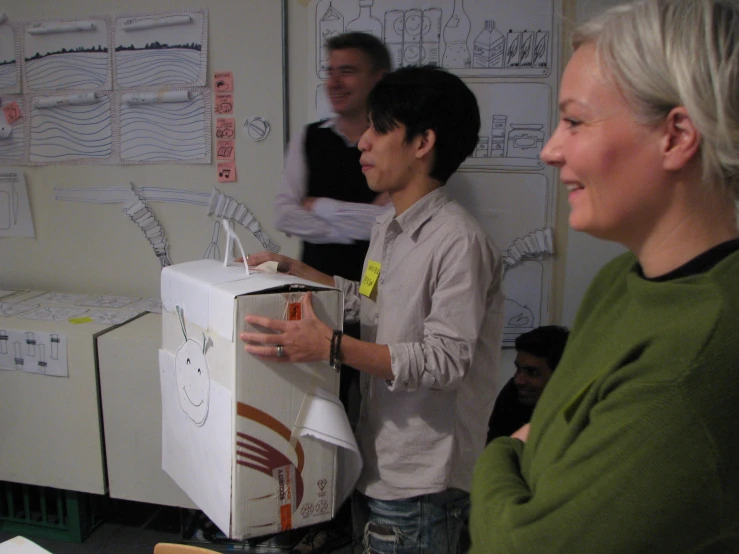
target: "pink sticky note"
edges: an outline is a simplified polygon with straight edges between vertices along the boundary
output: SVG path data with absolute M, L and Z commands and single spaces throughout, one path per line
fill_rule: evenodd
M 225 115 L 233 113 L 233 94 L 216 94 L 215 109 L 215 114 L 221 114 Z
M 8 104 L 2 107 L 7 123 L 11 124 L 13 123 L 22 117 L 21 111 L 19 106 L 16 101 L 13 101 Z
M 233 139 L 235 136 L 235 118 L 217 118 L 216 121 L 216 138 L 221 139 Z
M 214 88 L 217 93 L 233 92 L 234 89 L 233 84 L 233 72 L 229 71 L 222 72 L 214 72 Z
M 218 159 L 233 160 L 235 159 L 235 141 L 232 139 L 220 139 L 216 141 L 217 147 L 216 147 Z
M 218 173 L 218 182 L 235 182 L 237 178 L 236 171 L 236 167 L 234 162 L 230 161 L 226 161 L 217 163 Z

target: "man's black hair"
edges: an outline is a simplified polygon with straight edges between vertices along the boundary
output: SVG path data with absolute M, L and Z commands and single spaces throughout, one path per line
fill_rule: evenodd
M 517 351 L 526 353 L 535 356 L 546 359 L 551 371 L 554 371 L 559 363 L 565 348 L 569 333 L 569 330 L 565 327 L 553 325 L 538 327 L 531 331 L 518 336 L 515 341 L 515 347 Z
M 480 116 L 477 101 L 471 90 L 456 76 L 443 69 L 433 66 L 419 67 L 406 67 L 387 74 L 380 80 L 370 94 L 368 102 L 370 120 L 376 132 L 383 134 L 390 132 L 401 124 L 406 127 L 405 137 L 406 143 L 432 129 L 436 136 L 433 165 L 429 176 L 444 184 L 476 147 L 480 128 Z
M 329 52 L 336 50 L 356 49 L 362 52 L 369 60 L 373 71 L 391 71 L 391 61 L 389 52 L 386 46 L 377 38 L 371 34 L 360 32 L 349 32 L 329 38 L 326 42 L 326 47 Z

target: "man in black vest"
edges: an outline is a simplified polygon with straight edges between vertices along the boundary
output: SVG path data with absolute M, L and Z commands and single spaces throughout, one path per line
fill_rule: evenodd
M 327 41 L 329 78 L 325 86 L 335 117 L 308 125 L 290 144 L 280 186 L 275 201 L 276 228 L 289 235 L 297 236 L 303 240 L 301 260 L 328 275 L 339 275 L 351 280 L 360 280 L 371 229 L 376 217 L 385 211 L 389 198 L 386 194 L 378 195 L 369 188 L 359 163 L 360 152 L 356 144 L 368 127 L 367 99 L 372 88 L 391 67 L 388 50 L 380 40 L 370 34 L 354 32 L 335 36 Z M 341 372 L 340 397 L 353 420 L 358 414 L 358 401 L 349 402 L 349 391 L 352 381 L 358 381 L 358 371 L 343 365 Z M 296 552 L 319 551 L 327 537 L 325 531 L 317 535 L 310 533 L 303 541 L 315 544 L 297 546 Z M 359 338 L 359 324 L 345 326 L 345 333 Z
M 279 190 L 275 200 L 276 229 L 303 239 L 301 260 L 324 273 L 341 276 L 351 280 L 360 280 L 371 228 L 376 217 L 386 209 L 387 195 L 378 195 L 368 187 L 360 166 L 357 142 L 368 127 L 367 98 L 373 87 L 391 67 L 389 52 L 379 39 L 366 33 L 352 32 L 333 37 L 325 43 L 329 53 L 327 72 L 329 76 L 326 87 L 335 117 L 308 125 L 290 144 Z M 343 368 L 341 380 L 341 399 L 346 405 L 348 388 L 354 376 L 354 370 Z M 358 337 L 358 327 L 344 329 L 348 334 Z

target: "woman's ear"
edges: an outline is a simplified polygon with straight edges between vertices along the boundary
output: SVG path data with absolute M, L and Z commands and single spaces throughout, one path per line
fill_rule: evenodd
M 665 120 L 664 125 L 665 133 L 663 139 L 662 153 L 663 157 L 663 169 L 673 171 L 681 169 L 697 156 L 702 138 L 700 133 L 695 127 L 686 110 L 683 106 L 678 106 L 670 111 Z

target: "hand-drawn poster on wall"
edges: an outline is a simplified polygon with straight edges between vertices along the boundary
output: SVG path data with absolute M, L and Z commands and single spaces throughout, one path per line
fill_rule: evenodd
M 20 64 L 20 41 L 16 41 L 14 29 L 11 25 L 0 25 L 0 92 L 7 93 L 19 93 L 21 81 Z
M 439 65 L 463 77 L 544 77 L 550 74 L 552 67 L 553 8 L 550 0 L 352 0 L 320 0 L 315 3 L 316 70 L 320 79 L 327 79 L 326 66 L 328 56 L 322 45 L 328 38 L 345 32 L 360 31 L 375 35 L 387 45 L 395 67 L 414 65 Z
M 211 91 L 204 87 L 190 90 L 173 90 L 154 92 L 123 92 L 120 96 L 120 115 L 121 161 L 126 163 L 182 162 L 193 163 L 209 163 L 211 151 L 210 115 L 211 111 Z
M 561 0 L 312 0 L 310 4 L 312 28 L 309 37 L 315 64 L 308 83 L 318 118 L 331 116 L 331 105 L 326 93 L 329 56 L 323 45 L 327 39 L 349 31 L 367 32 L 381 39 L 388 48 L 394 68 L 429 64 L 440 66 L 461 77 L 475 94 L 480 109 L 481 125 L 475 150 L 450 180 L 447 190 L 477 218 L 499 248 L 504 259 L 505 326 L 504 346 L 512 346 L 516 336 L 537 326 L 549 323 L 551 278 L 553 271 L 554 240 L 552 230 L 557 195 L 553 169 L 542 162 L 540 155 L 556 122 L 556 94 L 559 66 Z
M 121 88 L 160 85 L 176 85 L 205 86 L 207 65 L 207 10 L 189 10 L 185 12 L 174 12 L 118 16 L 115 20 L 115 39 L 114 64 L 117 87 Z
M 519 239 L 532 235 L 541 235 L 548 223 L 548 181 L 543 175 L 531 173 L 501 174 L 458 172 L 448 181 L 446 191 L 478 219 L 505 259 L 507 253 Z M 505 294 L 504 331 L 504 346 L 512 346 L 516 336 L 547 322 L 549 301 L 548 282 L 548 253 L 541 252 L 541 256 L 529 255 L 513 267 L 507 268 L 504 274 L 503 289 Z
M 33 95 L 31 102 L 30 162 L 52 163 L 82 160 L 108 160 L 113 152 L 112 115 L 111 93 L 99 93 L 93 92 L 69 94 L 70 91 L 55 91 L 51 96 Z
M 26 87 L 31 90 L 64 89 L 97 90 L 110 90 L 112 85 L 108 30 L 108 23 L 105 17 L 92 17 L 87 19 L 65 20 L 50 20 L 26 24 L 24 30 L 24 71 Z

